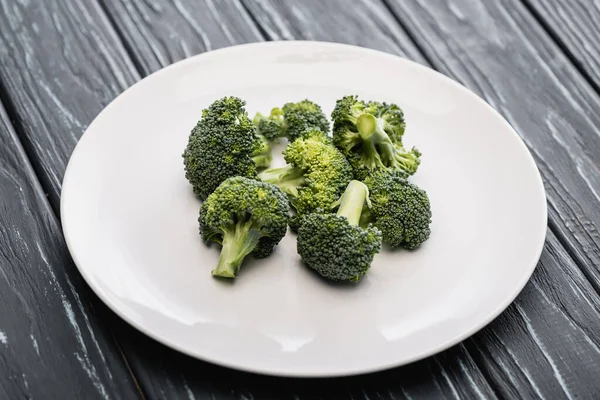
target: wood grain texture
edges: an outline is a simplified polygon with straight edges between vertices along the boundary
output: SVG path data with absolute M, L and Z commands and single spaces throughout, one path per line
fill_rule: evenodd
M 123 343 L 129 362 L 149 398 L 177 398 L 189 395 L 199 398 L 210 396 L 217 398 L 320 398 L 330 391 L 332 398 L 466 398 L 494 398 L 493 392 L 464 349 L 459 346 L 440 356 L 417 364 L 384 373 L 349 379 L 323 380 L 297 380 L 262 377 L 219 368 L 178 354 L 144 337 L 133 335 L 134 343 Z M 335 16 L 324 29 L 319 22 L 302 29 L 303 35 L 287 29 L 281 15 L 270 9 L 267 2 L 244 4 L 250 8 L 256 6 L 260 10 L 271 10 L 269 17 L 260 27 L 268 35 L 268 39 L 307 39 L 342 42 L 376 48 L 423 61 L 416 48 L 382 5 L 369 1 L 356 3 L 357 12 L 370 18 L 360 18 L 351 11 L 342 12 L 344 1 L 309 1 L 295 3 L 293 15 L 303 21 L 313 21 L 315 17 Z M 175 36 L 171 34 L 182 22 L 180 9 L 205 10 L 213 6 L 209 4 L 202 7 L 192 0 L 160 3 L 160 13 L 153 14 L 161 23 L 149 22 L 140 29 L 140 20 L 148 21 L 149 9 L 140 5 L 131 8 L 129 0 L 104 0 L 105 9 L 118 28 L 128 48 L 136 48 L 133 57 L 143 70 L 152 71 L 186 55 L 182 52 L 169 56 L 156 57 L 153 48 L 168 49 L 194 48 L 200 37 L 197 32 L 186 32 Z M 220 21 L 234 21 L 239 32 L 253 35 L 258 31 L 242 6 L 219 8 L 220 15 L 213 17 Z M 206 12 L 186 12 L 186 23 L 191 26 L 206 26 Z M 140 346 L 144 349 L 130 355 L 127 349 Z M 221 46 L 227 45 L 218 30 L 216 34 Z M 203 47 L 195 47 L 198 52 L 204 51 Z M 259 14 L 255 14 L 256 19 L 264 18 Z M 153 43 L 147 48 L 143 43 Z M 347 36 L 351 30 L 355 36 Z M 205 34 L 210 35 L 212 31 L 206 30 Z M 240 43 L 237 39 L 229 44 Z M 248 40 L 256 40 L 252 35 Z
M 600 376 L 600 300 L 589 283 L 551 231 L 540 262 L 531 280 L 513 304 L 491 324 L 467 342 L 466 346 L 477 362 L 483 369 L 501 398 L 511 399 L 520 398 L 563 399 L 586 398 L 597 398 L 600 394 L 600 385 L 595 377 Z
M 3 88 L 5 104 L 13 118 L 27 153 L 32 155 L 32 163 L 49 195 L 53 209 L 58 210 L 59 193 L 66 162 L 78 139 L 92 119 L 119 93 L 139 78 L 133 66 L 101 9 L 93 2 L 77 0 L 55 1 L 0 0 L 0 80 Z
M 413 42 L 381 3 L 376 0 L 367 0 L 353 1 L 350 7 L 345 0 L 331 0 L 327 1 L 315 0 L 296 1 L 242 0 L 245 6 L 252 15 L 269 40 L 315 40 L 351 44 L 370 48 L 400 55 L 421 63 L 425 62 L 424 58 Z
M 138 396 L 133 380 L 109 333 L 94 315 L 85 286 L 68 256 L 57 221 L 26 157 L 4 110 L 0 104 L 0 399 L 73 399 L 78 398 L 99 399 L 130 399 Z
M 523 5 L 515 1 L 488 2 L 463 0 L 447 2 L 439 0 L 407 2 L 390 1 L 390 5 L 438 70 L 455 78 L 482 96 L 504 115 L 522 136 L 533 154 L 543 175 L 548 197 L 552 229 L 574 257 L 578 265 L 570 262 L 552 235 L 539 271 L 522 296 L 534 296 L 518 306 L 512 307 L 503 314 L 503 320 L 516 322 L 493 325 L 494 329 L 475 337 L 476 348 L 494 358 L 478 359 L 504 394 L 525 391 L 538 394 L 550 393 L 559 397 L 596 397 L 600 389 L 600 384 L 585 380 L 586 371 L 596 371 L 600 362 L 599 341 L 593 334 L 598 331 L 598 309 L 596 305 L 600 254 L 597 228 L 600 221 L 599 205 L 600 113 L 598 96 L 568 61 Z M 523 329 L 521 343 L 510 352 L 498 353 L 515 334 L 516 328 Z M 501 370 L 516 367 L 522 370 L 517 376 Z M 553 256 L 562 256 L 556 266 L 547 257 L 548 252 Z
M 585 0 L 522 0 L 540 20 L 565 52 L 570 56 L 571 60 L 584 74 L 591 82 L 598 92 L 600 89 L 600 2 Z
M 564 242 L 596 289 L 600 291 L 600 236 L 597 231 L 600 224 L 600 114 L 600 98 L 523 5 L 515 0 L 488 3 L 480 0 L 454 0 L 450 2 L 438 0 L 430 2 L 409 2 L 393 1 L 391 4 L 438 70 L 457 79 L 483 97 L 507 118 L 523 138 L 536 159 L 543 176 L 550 206 L 551 225 L 560 240 Z
M 345 378 L 323 379 L 300 379 L 282 378 L 251 374 L 215 366 L 177 353 L 145 337 L 131 337 L 136 342 L 130 344 L 140 350 L 141 357 L 130 358 L 131 366 L 143 388 L 147 398 L 158 399 L 175 399 L 179 398 L 233 400 L 260 399 L 293 399 L 297 400 L 320 399 L 346 399 L 350 400 L 369 399 L 497 399 L 496 394 L 481 373 L 473 360 L 462 346 L 456 346 L 436 356 L 410 365 L 372 374 Z
M 586 362 L 593 374 L 597 365 L 596 352 L 598 311 L 594 303 L 584 303 L 593 291 L 552 235 L 540 267 L 534 279 L 512 307 L 488 329 L 477 335 L 468 345 L 478 364 L 484 366 L 487 374 L 499 387 L 503 395 L 518 393 L 520 389 L 526 393 L 562 396 L 578 394 L 568 382 L 581 383 L 569 368 L 577 365 L 574 355 L 564 354 L 570 344 L 576 343 L 578 353 L 587 355 Z M 345 398 L 494 398 L 494 393 L 463 346 L 458 346 L 438 356 L 413 365 L 370 376 L 335 380 L 283 380 L 240 373 L 192 360 L 159 345 L 123 325 L 117 325 L 115 329 L 121 345 L 144 387 L 145 394 L 151 398 L 322 398 L 325 390 L 331 389 L 334 395 Z M 422 59 L 402 29 L 393 24 L 394 20 L 381 4 L 371 1 L 357 3 L 357 9 L 367 13 L 371 18 L 353 18 L 341 3 L 323 2 L 334 6 L 321 5 L 316 14 L 310 14 L 310 8 L 303 9 L 304 2 L 296 5 L 304 17 L 293 19 L 295 26 L 272 10 L 287 4 L 279 2 L 271 6 L 265 2 L 246 5 L 258 22 L 260 12 L 266 12 L 261 28 L 269 37 L 278 30 L 291 32 L 304 30 L 314 36 L 290 36 L 286 38 L 307 38 L 346 42 L 362 40 L 360 44 Z M 137 77 L 126 55 L 118 59 L 113 72 L 105 76 L 105 86 L 80 97 L 81 106 L 69 102 L 68 109 L 76 121 L 100 110 L 100 98 L 114 96 L 115 88 L 124 87 Z M 11 91 L 19 85 L 4 85 L 19 127 L 26 134 L 34 125 L 27 125 L 27 108 L 32 105 L 43 113 L 49 113 L 58 107 L 33 96 L 14 95 Z M 36 43 L 30 46 L 33 50 L 22 58 L 33 65 L 41 63 L 39 81 L 31 80 L 29 86 L 37 90 L 43 90 L 44 86 L 61 85 L 60 77 L 52 74 L 53 65 L 41 56 L 46 50 Z M 66 35 L 54 34 L 75 50 L 69 52 L 79 80 L 85 82 L 88 66 L 92 75 L 97 67 L 88 65 L 85 56 L 90 49 L 78 43 L 82 34 L 75 28 L 70 28 L 73 33 Z M 9 49 L 8 55 L 17 49 L 15 37 L 28 28 L 6 28 L 4 20 L 0 20 L 0 47 Z M 110 34 L 101 29 L 94 31 L 96 43 L 110 41 L 114 46 L 109 53 L 96 59 L 99 65 L 124 51 Z M 549 151 L 542 142 L 541 149 L 535 153 L 539 160 L 547 160 L 547 170 L 552 172 L 562 167 L 561 158 L 557 160 L 538 156 Z M 28 68 L 28 63 L 14 64 L 11 70 L 0 64 L 0 78 L 5 79 L 6 71 L 19 75 L 28 75 L 31 71 L 22 71 L 17 67 Z M 63 153 L 60 163 L 40 161 L 40 170 L 50 168 L 60 177 L 66 158 Z M 55 132 L 46 129 L 46 135 L 64 131 L 69 134 L 70 118 L 63 117 L 67 122 L 54 123 Z M 330 25 L 323 33 L 315 34 L 316 27 L 306 28 L 317 18 Z M 53 25 L 40 27 L 36 20 L 39 37 L 52 36 Z M 75 21 L 81 4 L 72 0 L 67 7 Z M 141 60 L 147 54 L 143 51 L 136 63 L 142 71 L 150 71 L 160 64 L 144 66 Z M 365 32 L 354 39 L 347 37 L 352 33 L 342 33 L 352 23 L 355 30 Z M 128 41 L 128 48 L 133 49 L 137 42 L 123 30 L 120 35 Z M 155 40 L 165 40 L 166 49 L 172 43 L 153 31 L 146 36 Z M 30 10 L 40 5 L 11 4 L 10 8 Z M 96 8 L 91 8 L 99 17 L 94 23 L 100 23 L 104 27 L 106 20 Z M 480 77 L 480 72 L 472 65 L 465 70 Z M 542 93 L 541 97 L 545 102 L 547 96 L 556 101 L 551 93 Z M 494 46 L 485 41 L 480 41 L 479 47 Z M 117 76 L 126 76 L 125 84 L 121 85 Z M 86 105 L 99 108 L 94 112 L 87 111 Z M 53 19 L 64 20 L 64 16 L 51 14 Z M 483 88 L 494 94 L 491 83 Z M 248 17 L 240 14 L 239 21 L 248 21 Z M 561 333 L 549 337 L 553 329 Z M 178 53 L 164 53 L 176 58 Z M 116 23 L 120 30 L 127 25 Z M 51 195 L 58 197 L 56 187 Z M 498 382 L 504 377 L 510 383 Z M 511 335 L 523 340 L 513 341 Z M 541 289 L 534 291 L 536 282 Z M 568 391 L 561 390 L 564 382 Z M 50 3 L 42 7 L 56 7 Z M 195 13 L 187 14 L 200 19 Z M 32 152 L 36 156 L 45 152 Z M 572 281 L 577 283 L 559 286 Z M 453 40 L 445 37 L 440 41 Z M 479 29 L 487 27 L 484 22 Z M 502 340 L 494 342 L 495 336 Z M 252 31 L 257 27 L 247 26 Z M 104 8 L 109 11 L 108 2 Z M 309 2 L 309 7 L 317 7 Z M 573 195 L 579 196 L 577 189 Z M 551 314 L 557 309 L 562 311 Z
M 209 0 L 197 1 L 175 0 L 148 0 L 144 1 L 126 0 L 99 0 L 123 37 L 126 45 L 143 73 L 148 74 L 174 62 L 203 52 L 227 46 L 262 40 L 262 36 L 254 24 L 250 21 L 239 0 Z
M 0 93 L 8 108 L 25 148 L 42 183 L 39 198 L 30 189 L 18 203 L 14 198 L 8 211 L 14 214 L 1 217 L 21 222 L 40 237 L 20 238 L 21 230 L 6 232 L 7 240 L 13 240 L 15 249 L 25 246 L 32 254 L 27 257 L 6 250 L 5 258 L 17 276 L 12 278 L 15 290 L 22 290 L 19 300 L 26 303 L 28 314 L 13 316 L 15 321 L 6 335 L 13 345 L 5 359 L 9 362 L 16 357 L 23 358 L 0 375 L 16 382 L 13 370 L 33 375 L 28 381 L 30 392 L 38 394 L 37 398 L 133 398 L 139 395 L 109 327 L 116 319 L 89 290 L 72 263 L 63 242 L 58 222 L 40 198 L 47 195 L 56 214 L 59 208 L 60 185 L 68 158 L 79 137 L 89 123 L 104 106 L 139 77 L 102 10 L 92 3 L 73 1 L 56 2 L 0 1 Z M 45 358 L 32 358 L 27 355 L 33 342 Z M 35 174 L 23 175 L 23 188 L 33 184 Z M 16 146 L 2 146 L 2 151 L 13 152 Z M 87 384 L 84 375 L 91 375 L 92 385 Z M 2 308 L 11 315 L 15 313 L 9 308 Z M 77 364 L 82 372 L 73 369 Z M 63 384 L 63 392 L 57 392 Z M 7 196 L 18 194 L 9 192 Z

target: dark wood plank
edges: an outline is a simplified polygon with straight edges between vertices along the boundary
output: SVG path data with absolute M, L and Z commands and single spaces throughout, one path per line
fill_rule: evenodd
M 160 345 L 145 337 L 139 337 L 134 344 L 144 356 L 129 360 L 140 364 L 132 366 L 148 398 L 168 399 L 183 398 L 231 400 L 238 399 L 345 399 L 352 400 L 365 399 L 496 399 L 496 395 L 470 356 L 462 346 L 456 346 L 436 356 L 407 366 L 373 374 L 345 378 L 323 379 L 296 379 L 272 377 L 245 373 L 219 367 L 184 356 Z
M 589 282 L 577 267 L 552 232 L 550 232 L 540 263 L 531 280 L 514 303 L 489 326 L 467 342 L 466 346 L 477 362 L 484 370 L 501 397 L 506 399 L 525 398 L 569 399 L 578 398 L 597 398 L 600 393 L 600 384 L 595 377 L 600 376 L 600 301 Z
M 270 40 L 317 40 L 352 44 L 401 55 L 421 63 L 425 62 L 421 53 L 388 11 L 379 2 L 371 0 L 353 1 L 350 7 L 347 1 L 341 0 L 322 1 L 318 0 L 308 0 L 296 2 L 263 0 L 257 1 L 242 1 Z
M 575 392 L 577 387 L 571 384 L 575 371 L 595 369 L 600 361 L 597 338 L 587 339 L 581 332 L 589 334 L 598 330 L 598 310 L 596 306 L 600 260 L 599 239 L 597 228 L 600 222 L 599 202 L 600 172 L 597 162 L 600 158 L 600 102 L 597 95 L 523 5 L 516 1 L 506 0 L 499 2 L 465 1 L 448 3 L 439 0 L 428 2 L 389 1 L 392 8 L 438 70 L 457 79 L 484 97 L 509 120 L 522 136 L 533 153 L 544 178 L 550 206 L 550 217 L 552 229 L 574 257 L 577 264 L 560 262 L 562 269 L 554 268 L 546 272 L 535 291 L 529 291 L 535 299 L 508 310 L 504 316 L 522 322 L 535 346 L 516 348 L 528 351 L 499 354 L 493 350 L 488 351 L 497 358 L 486 363 L 488 373 L 503 392 L 509 393 L 527 389 L 520 384 L 528 384 L 531 390 L 553 390 L 565 397 L 563 385 Z M 495 335 L 479 336 L 478 347 L 500 348 L 514 335 L 508 325 L 496 325 Z M 580 396 L 584 398 L 600 391 L 600 386 L 592 381 L 580 381 Z M 578 345 L 572 348 L 559 345 L 560 341 L 579 332 L 578 342 L 587 343 L 583 352 Z M 522 370 L 521 380 L 512 382 L 510 373 L 498 372 L 511 364 Z M 554 375 L 544 376 L 539 366 L 542 360 L 550 360 L 546 370 Z M 577 277 L 580 286 L 565 285 L 573 277 Z M 550 252 L 554 255 L 558 254 L 559 245 L 552 245 Z M 584 274 L 592 284 L 584 284 Z M 547 261 L 541 268 L 549 269 Z
M 227 393 L 232 397 L 238 398 L 243 396 L 247 397 L 255 393 L 247 387 L 255 381 L 254 377 L 250 377 L 245 380 L 240 377 L 240 381 L 243 382 L 237 389 L 231 389 L 230 382 L 231 377 L 239 377 L 240 373 L 236 373 L 226 370 L 221 370 L 221 378 L 219 379 L 208 376 L 201 380 L 199 389 L 194 385 L 196 381 L 190 385 L 188 381 L 187 387 L 190 388 L 192 394 L 196 393 L 198 397 L 207 397 L 216 393 L 224 395 Z M 458 397 L 462 390 L 470 386 L 465 384 L 469 379 L 473 379 L 472 376 L 467 375 L 467 381 L 461 373 L 461 371 L 466 368 L 471 369 L 471 363 L 467 353 L 466 355 L 461 347 L 453 349 L 451 352 L 444 353 L 441 357 L 443 362 L 438 361 L 439 364 L 445 364 L 446 362 L 459 360 L 456 370 L 450 367 L 451 373 L 441 374 L 440 387 L 439 392 L 429 392 L 430 396 L 437 393 L 438 397 L 442 396 L 442 393 L 457 394 L 453 397 Z M 422 374 L 429 371 L 429 367 L 422 367 L 419 373 L 412 374 L 402 371 L 406 368 L 382 374 L 386 378 L 390 374 L 388 379 L 393 382 L 396 382 L 398 378 L 393 374 L 395 373 L 404 378 L 409 389 L 406 389 L 404 385 L 397 385 L 389 394 L 391 398 L 395 393 L 400 397 L 406 391 L 414 390 L 413 395 L 416 393 L 423 393 L 418 390 L 435 390 L 437 381 L 434 381 L 434 385 L 430 385 L 426 380 L 423 385 L 419 386 L 419 378 L 423 379 Z M 152 393 L 157 397 L 175 397 L 189 394 L 186 388 L 186 377 L 175 373 L 172 379 L 167 376 L 167 383 L 164 385 L 160 384 L 160 389 Z M 365 390 L 364 388 L 371 388 L 372 382 L 378 382 L 371 377 L 368 381 L 367 379 L 361 381 L 357 379 L 343 380 L 347 386 L 342 385 L 339 387 L 348 387 L 358 392 Z M 172 364 L 171 360 L 162 358 L 160 356 L 155 359 L 155 364 L 171 372 Z M 185 359 L 182 359 L 182 365 L 186 365 L 188 369 L 197 368 L 198 374 L 206 373 L 206 370 L 203 368 L 204 364 L 194 362 L 187 366 Z M 318 395 L 323 386 L 316 385 L 311 393 L 307 393 L 308 389 L 302 390 L 304 383 L 296 383 L 298 390 L 303 394 L 313 394 Z M 474 398 L 477 388 L 489 388 L 487 386 L 474 384 L 474 389 L 470 392 Z M 213 381 L 222 382 L 222 386 L 218 386 L 219 390 L 213 390 L 211 386 Z M 263 382 L 272 382 L 276 390 L 278 387 L 276 383 L 280 380 L 272 380 L 265 377 Z M 149 344 L 148 351 L 151 352 L 157 349 L 153 344 Z M 492 396 L 491 392 L 485 389 L 483 397 Z M 452 351 L 459 350 L 460 357 L 456 357 Z M 150 355 L 147 361 L 149 365 L 154 355 Z M 137 343 L 134 339 L 131 344 L 133 349 Z M 207 369 L 212 370 L 214 367 L 206 365 Z M 417 365 L 428 365 L 426 361 Z M 141 341 L 148 340 L 143 337 L 139 337 Z M 466 398 L 469 393 L 465 393 L 461 395 Z M 143 348 L 143 344 L 138 344 L 138 348 Z M 176 357 L 176 355 L 165 350 L 166 353 L 171 354 Z M 156 375 L 149 374 L 151 378 L 155 378 Z M 157 354 L 161 355 L 161 350 L 157 350 Z M 168 396 L 161 396 L 161 393 L 168 394 Z M 270 396 L 277 397 L 277 394 L 271 394 Z M 447 361 L 442 357 L 447 357 L 450 359 Z M 334 12 L 338 10 L 331 10 L 333 16 Z M 481 379 L 480 374 L 475 377 Z M 292 390 L 290 397 L 295 393 Z M 384 393 L 382 397 L 388 396 Z M 475 383 L 480 383 L 476 379 Z M 208 382 L 205 387 L 204 382 Z M 570 265 L 567 261 L 565 264 Z M 415 367 L 411 365 L 409 368 Z M 442 386 L 444 390 L 440 390 Z M 266 394 L 265 397 L 270 397 Z
M 578 264 L 596 289 L 600 291 L 600 210 L 600 170 L 598 163 L 600 156 L 600 98 L 523 5 L 516 0 L 504 0 L 500 2 L 467 1 L 448 3 L 438 0 L 430 3 L 420 3 L 393 1 L 391 5 L 440 71 L 453 77 L 481 95 L 503 114 L 522 136 L 533 153 L 544 178 L 550 206 L 551 224 L 556 233 L 574 255 Z
M 598 92 L 600 89 L 600 6 L 597 2 L 586 0 L 523 0 L 524 2 L 542 23 L 569 56 L 571 60 L 584 74 L 591 82 Z
M 16 128 L 23 132 L 22 139 L 26 151 L 32 155 L 32 163 L 49 195 L 53 209 L 58 210 L 60 185 L 67 160 L 78 139 L 89 123 L 114 97 L 139 78 L 123 47 L 119 42 L 105 15 L 95 2 L 78 0 L 58 1 L 22 1 L 0 0 L 0 78 L 5 94 L 5 105 L 13 117 Z
M 94 315 L 84 284 L 67 254 L 66 247 L 57 221 L 26 157 L 4 110 L 0 104 L 0 399 L 44 398 L 69 399 L 81 398 L 98 399 L 127 399 L 139 396 L 133 380 L 108 331 Z
M 102 10 L 92 2 L 50 2 L 0 1 L 0 81 L 1 93 L 42 184 L 43 189 L 57 213 L 63 172 L 69 155 L 86 126 L 107 103 L 139 77 Z M 43 292 L 30 294 L 32 306 L 40 315 L 30 315 L 30 327 L 26 323 L 27 319 L 13 325 L 10 334 L 14 349 L 25 350 L 31 341 L 29 334 L 34 334 L 39 346 L 45 345 L 44 358 L 32 358 L 13 353 L 6 357 L 7 362 L 16 357 L 23 357 L 23 366 L 10 368 L 7 375 L 16 380 L 12 372 L 37 367 L 39 375 L 28 381 L 30 391 L 42 397 L 69 398 L 96 397 L 95 393 L 106 392 L 105 398 L 131 398 L 139 395 L 129 371 L 109 328 L 111 321 L 119 321 L 100 302 L 81 279 L 67 252 L 57 220 L 48 210 L 40 207 L 41 201 L 29 190 L 30 205 L 24 200 L 13 202 L 11 211 L 18 215 L 19 208 L 41 239 L 19 239 L 15 248 L 34 245 L 29 261 L 24 255 L 5 253 L 15 271 L 28 270 L 24 280 L 23 271 L 13 282 L 22 292 L 38 290 Z M 72 356 L 84 372 L 96 379 L 91 388 L 77 370 L 69 377 Z M 60 312 L 67 313 L 66 326 L 61 325 Z M 51 396 L 52 391 L 60 389 L 62 384 L 64 395 Z M 45 300 L 45 296 L 58 296 L 56 301 Z M 37 224 L 47 224 L 45 232 Z M 7 152 L 14 146 L 2 146 Z M 44 396 L 44 383 L 49 387 Z M 38 214 L 39 221 L 30 216 Z
M 170 0 L 165 1 L 155 0 L 140 1 L 130 0 L 101 0 L 102 5 L 119 30 L 125 37 L 125 43 L 142 71 L 147 74 L 174 62 L 196 54 L 232 45 L 262 40 L 262 36 L 247 14 L 238 0 L 227 1 L 219 0 L 192 1 Z
M 313 397 L 329 391 L 336 398 L 366 398 L 380 396 L 384 398 L 411 397 L 446 398 L 494 398 L 493 393 L 467 353 L 459 346 L 441 356 L 404 368 L 397 369 L 390 372 L 352 379 L 338 379 L 329 381 L 276 379 L 235 372 L 196 361 L 173 352 L 161 346 L 159 351 L 154 342 L 141 337 L 135 339 L 136 345 L 149 349 L 128 357 L 133 369 L 149 397 L 166 398 L 177 398 L 191 393 L 197 397 L 213 395 L 217 398 L 237 398 L 244 396 L 259 398 L 274 398 Z M 105 9 L 116 24 L 128 48 L 135 48 L 133 56 L 145 72 L 150 72 L 188 55 L 184 52 L 171 52 L 159 51 L 161 57 L 156 57 L 156 49 L 192 49 L 202 53 L 202 35 L 209 35 L 203 40 L 225 46 L 227 37 L 222 35 L 222 31 L 205 30 L 202 34 L 195 30 L 184 29 L 177 36 L 170 34 L 184 23 L 190 26 L 213 26 L 212 18 L 218 21 L 233 21 L 238 32 L 244 32 L 245 39 L 234 38 L 229 44 L 255 40 L 257 30 L 242 6 L 235 1 L 224 7 L 219 7 L 217 16 L 201 10 L 214 9 L 211 1 L 201 6 L 195 1 L 160 2 L 160 11 L 155 11 L 151 4 L 132 6 L 129 0 L 104 0 Z M 423 59 L 414 45 L 385 9 L 369 1 L 355 4 L 357 15 L 351 10 L 344 11 L 344 2 L 339 0 L 325 5 L 318 1 L 312 1 L 295 3 L 293 17 L 304 21 L 304 12 L 311 21 L 318 14 L 321 19 L 326 15 L 335 16 L 325 28 L 319 21 L 304 29 L 305 36 L 286 29 L 284 18 L 273 12 L 261 29 L 272 39 L 310 39 L 351 43 L 375 48 L 414 58 L 419 61 Z M 267 2 L 245 4 L 249 7 L 268 7 Z M 140 28 L 140 21 L 146 22 Z M 211 39 L 214 32 L 216 39 Z M 347 34 L 352 31 L 354 36 Z

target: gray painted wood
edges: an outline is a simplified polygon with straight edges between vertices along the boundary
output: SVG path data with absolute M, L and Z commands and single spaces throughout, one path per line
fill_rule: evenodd
M 247 14 L 238 0 L 209 0 L 197 1 L 175 0 L 148 0 L 144 1 L 126 0 L 100 0 L 104 8 L 125 39 L 124 43 L 130 51 L 135 61 L 145 75 L 174 62 L 199 53 L 232 45 L 262 40 L 262 36 Z
M 95 315 L 87 289 L 68 256 L 59 226 L 2 106 L 0 104 L 0 399 L 74 399 L 78 398 L 97 399 L 126 399 L 139 397 L 131 376 L 106 326 Z
M 511 399 L 520 398 L 533 398 L 552 399 L 597 398 L 600 394 L 600 385 L 596 378 L 600 373 L 600 299 L 595 293 L 593 288 L 551 231 L 539 264 L 531 280 L 517 299 L 499 318 L 466 343 L 467 348 L 486 375 L 501 398 Z
M 565 243 L 596 290 L 600 292 L 600 236 L 597 231 L 600 224 L 600 172 L 598 164 L 600 157 L 600 97 L 578 72 L 524 6 L 516 0 L 489 2 L 469 0 L 454 0 L 450 2 L 437 0 L 409 2 L 395 1 L 390 3 L 402 22 L 412 34 L 437 69 L 461 82 L 484 98 L 506 117 L 524 139 L 533 154 L 542 173 L 548 197 L 551 226 L 561 241 Z
M 430 399 L 496 399 L 496 395 L 472 359 L 461 346 L 456 346 L 433 359 L 429 359 L 406 366 L 364 376 L 329 379 L 294 379 L 273 377 L 250 374 L 219 367 L 186 357 L 163 347 L 144 337 L 139 337 L 135 345 L 140 349 L 145 349 L 144 356 L 133 360 L 142 364 L 132 366 L 147 398 L 160 399 L 182 398 L 231 400 L 238 399 L 294 399 L 298 400 L 313 399 Z
M 348 2 L 343 0 L 335 0 L 323 1 L 319 0 L 291 1 L 254 0 L 248 1 L 242 0 L 245 5 L 269 40 L 313 40 L 346 43 L 375 49 L 401 55 L 421 63 L 425 62 L 423 56 L 394 18 L 381 3 L 375 0 L 367 0 L 353 1 L 350 6 Z
M 569 56 L 573 62 L 593 84 L 597 91 L 600 90 L 600 2 L 585 0 L 522 0 L 537 17 Z
M 66 163 L 78 139 L 92 119 L 118 94 L 139 78 L 134 67 L 101 9 L 95 2 L 78 0 L 54 1 L 0 0 L 0 78 L 5 94 L 5 105 L 13 117 L 15 126 L 22 134 L 23 145 L 32 158 L 32 163 L 49 195 L 53 209 L 58 210 L 59 192 Z
M 23 165 L 21 175 L 15 173 L 12 183 L 0 197 L 7 204 L 1 215 L 13 229 L 6 232 L 6 239 L 2 243 L 6 265 L 3 269 L 14 286 L 11 290 L 0 290 L 0 301 L 7 301 L 6 314 L 0 321 L 11 326 L 4 331 L 12 345 L 2 358 L 11 366 L 0 373 L 0 387 L 11 393 L 20 388 L 16 383 L 20 373 L 28 376 L 29 391 L 38 398 L 136 398 L 139 394 L 110 329 L 111 325 L 120 323 L 91 292 L 72 263 L 63 242 L 57 219 L 48 208 L 48 198 L 56 213 L 58 209 L 61 180 L 68 157 L 86 126 L 107 103 L 139 77 L 101 9 L 93 3 L 72 1 L 56 2 L 0 1 L 0 95 L 7 106 L 24 146 L 41 181 L 43 189 L 35 182 L 35 175 Z M 23 157 L 23 151 L 7 141 L 1 148 L 0 153 Z M 35 339 L 42 357 L 32 357 L 30 348 Z M 8 191 L 19 186 L 24 190 L 20 193 Z M 14 292 L 17 301 L 8 295 Z M 16 395 L 4 398 L 21 398 Z

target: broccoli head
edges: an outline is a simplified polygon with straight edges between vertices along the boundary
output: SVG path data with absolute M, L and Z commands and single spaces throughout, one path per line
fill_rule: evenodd
M 431 232 L 430 227 L 432 214 L 429 199 L 425 191 L 407 180 L 401 172 L 394 171 L 390 172 L 380 172 L 367 178 L 364 182 L 370 190 L 371 207 L 363 218 L 362 225 L 370 222 L 381 230 L 384 242 L 394 247 L 403 247 L 407 249 L 414 249 L 418 247 L 429 238 Z
M 328 137 L 321 131 L 315 129 L 306 132 L 304 137 L 298 139 L 287 146 L 283 153 L 287 165 L 283 167 L 267 169 L 259 174 L 259 179 L 276 185 L 289 195 L 291 205 L 296 213 L 290 220 L 290 226 L 296 231 L 301 217 L 318 209 L 328 210 L 333 202 L 337 200 L 352 178 L 352 171 L 348 162 L 335 146 L 330 143 Z
M 271 110 L 270 115 L 266 116 L 258 112 L 255 115 L 253 122 L 257 129 L 258 133 L 264 136 L 269 141 L 274 141 L 279 138 L 285 136 L 283 109 L 276 107 Z
M 289 140 L 291 142 L 303 136 L 307 130 L 316 129 L 328 134 L 330 130 L 329 122 L 319 105 L 307 99 L 295 103 L 291 102 L 286 103 L 282 108 L 283 113 L 285 134 Z
M 245 101 L 235 97 L 224 97 L 214 102 L 207 108 L 202 111 L 202 117 L 190 133 L 187 145 L 182 155 L 184 163 L 185 175 L 191 185 L 196 196 L 203 200 L 226 179 L 233 176 L 256 177 L 258 168 L 270 166 L 271 154 L 270 145 L 257 132 L 245 109 Z
M 238 274 L 244 258 L 252 253 L 255 258 L 263 258 L 268 256 L 272 253 L 274 248 L 286 234 L 290 209 L 286 195 L 277 187 L 271 184 L 244 177 L 232 177 L 227 179 L 211 193 L 201 207 L 199 216 L 200 234 L 206 244 L 213 242 L 220 243 L 222 247 L 219 261 L 212 275 L 228 278 L 235 278 Z
M 359 100 L 357 96 L 345 96 L 337 101 L 332 115 L 333 125 L 333 142 L 348 159 L 353 168 L 356 179 L 363 179 L 373 172 L 380 170 L 400 170 L 409 175 L 415 174 L 419 166 L 421 154 L 417 148 L 405 149 L 402 143 L 402 139 L 405 129 L 404 113 L 397 105 L 377 102 L 366 102 Z
M 363 209 L 368 207 L 369 197 L 368 188 L 361 182 L 353 180 L 348 185 L 342 196 L 333 206 L 339 206 L 337 213 L 313 213 L 304 217 L 298 230 L 297 245 L 297 250 L 303 262 L 322 276 L 333 281 L 344 281 L 357 282 L 367 273 L 376 254 L 380 252 L 382 245 L 382 235 L 378 228 L 370 226 L 361 227 L 359 223 Z

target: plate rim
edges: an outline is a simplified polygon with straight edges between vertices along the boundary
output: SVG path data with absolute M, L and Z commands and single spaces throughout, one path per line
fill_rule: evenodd
M 172 63 L 149 74 L 131 85 L 116 96 L 94 117 L 81 135 L 69 157 L 62 181 L 59 206 L 61 227 L 66 245 L 73 262 L 86 283 L 104 304 L 128 324 L 143 334 L 165 346 L 193 358 L 219 366 L 260 375 L 294 378 L 329 378 L 360 375 L 374 373 L 411 364 L 444 351 L 477 333 L 488 325 L 510 306 L 522 291 L 531 278 L 541 258 L 548 232 L 548 203 L 546 190 L 540 170 L 524 140 L 510 123 L 492 106 L 480 96 L 456 80 L 430 67 L 396 54 L 359 45 L 315 40 L 276 40 L 272 41 L 246 43 L 229 46 L 194 55 Z M 421 69 L 433 74 L 464 93 L 485 108 L 501 122 L 511 134 L 525 157 L 524 161 L 528 161 L 537 181 L 537 186 L 541 202 L 540 207 L 541 218 L 545 223 L 535 250 L 532 265 L 527 266 L 527 271 L 519 282 L 513 286 L 511 293 L 493 309 L 487 313 L 468 329 L 424 351 L 399 361 L 380 363 L 366 367 L 355 367 L 326 372 L 313 372 L 307 371 L 299 372 L 281 371 L 266 367 L 255 367 L 222 360 L 217 358 L 200 354 L 159 335 L 130 318 L 117 304 L 113 303 L 78 260 L 78 251 L 74 248 L 65 220 L 66 210 L 64 192 L 69 190 L 69 178 L 74 167 L 72 162 L 76 153 L 82 149 L 80 144 L 91 136 L 87 133 L 100 116 L 112 108 L 128 92 L 156 75 L 168 73 L 172 70 L 193 63 L 208 55 L 212 56 L 218 53 L 234 52 L 247 47 L 260 47 L 299 46 L 297 45 L 345 50 L 375 55 L 406 64 L 413 68 Z

